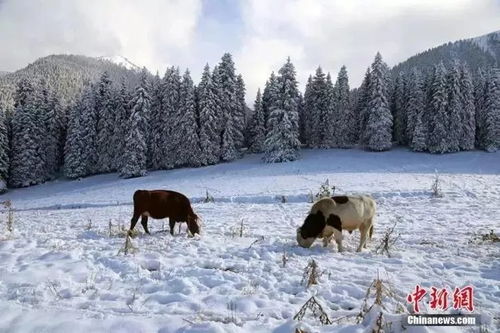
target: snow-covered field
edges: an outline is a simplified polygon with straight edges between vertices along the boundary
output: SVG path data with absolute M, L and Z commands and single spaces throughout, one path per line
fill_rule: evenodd
M 310 332 L 370 332 L 367 322 L 356 324 L 355 317 L 359 312 L 370 284 L 378 275 L 394 292 L 397 297 L 385 297 L 387 318 L 394 321 L 389 331 L 401 331 L 395 314 L 399 301 L 406 307 L 405 297 L 416 285 L 454 288 L 473 284 L 475 305 L 490 332 L 500 330 L 500 243 L 479 242 L 477 235 L 500 230 L 500 153 L 471 152 L 438 156 L 396 150 L 384 153 L 372 153 L 355 150 L 305 151 L 300 161 L 265 166 L 256 154 L 235 162 L 202 168 L 152 172 L 148 177 L 122 180 L 114 174 L 97 176 L 75 181 L 61 180 L 25 189 L 13 190 L 1 196 L 0 200 L 11 200 L 15 209 L 13 231 L 7 231 L 7 212 L 0 215 L 0 332 L 293 332 L 298 325 Z M 370 193 L 379 203 L 374 236 L 366 251 L 355 253 L 359 233 L 345 234 L 345 253 L 338 253 L 334 247 L 323 248 L 319 240 L 310 250 L 296 246 L 295 231 L 309 210 L 308 195 L 316 192 L 327 177 L 337 193 Z M 198 239 L 187 238 L 184 230 L 173 237 L 161 230 L 168 222 L 150 221 L 151 236 L 143 235 L 140 223 L 136 228 L 142 233 L 131 241 L 137 252 L 126 255 L 119 251 L 125 244 L 119 226 L 128 227 L 132 212 L 131 197 L 135 189 L 162 189 L 178 190 L 193 198 L 195 211 L 203 218 L 203 234 Z M 322 326 L 310 313 L 300 323 L 291 319 L 313 294 L 332 320 L 349 316 L 331 325 Z M 401 235 L 391 250 L 391 257 L 374 252 L 384 233 L 397 219 L 396 232 Z M 315 259 L 322 273 L 317 284 L 307 289 L 301 282 L 304 269 L 311 259 Z M 435 328 L 411 327 L 406 332 L 428 332 L 477 331 L 478 327 L 461 329 L 448 327 Z M 436 169 L 439 173 L 444 197 L 434 199 L 429 193 Z M 214 203 L 201 203 L 207 191 L 216 199 Z M 284 254 L 288 260 L 283 268 Z

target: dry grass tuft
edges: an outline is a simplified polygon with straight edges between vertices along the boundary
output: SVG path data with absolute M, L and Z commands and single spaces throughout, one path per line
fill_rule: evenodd
M 433 184 L 431 186 L 431 196 L 435 198 L 440 198 L 444 196 L 441 187 L 441 182 L 439 176 L 439 175 L 436 170 L 435 175 L 435 176 Z
M 127 235 L 125 241 L 124 247 L 119 250 L 118 254 L 124 253 L 126 255 L 130 253 L 134 253 L 138 251 L 138 248 L 136 247 L 132 244 L 132 240 L 130 235 Z
M 484 244 L 500 242 L 500 237 L 492 230 L 491 229 L 489 233 L 485 233 L 474 235 L 470 241 L 469 239 L 469 243 Z
M 399 216 L 394 223 L 394 225 L 385 232 L 382 238 L 380 243 L 375 250 L 375 253 L 380 254 L 384 254 L 385 252 L 390 259 L 391 255 L 390 251 L 393 246 L 398 240 L 400 236 L 400 234 L 394 235 L 394 231 L 396 226 L 401 219 Z
M 295 320 L 301 321 L 304 317 L 308 310 L 310 310 L 315 318 L 319 320 L 322 325 L 328 325 L 332 324 L 332 322 L 323 308 L 317 301 L 313 295 L 309 300 L 304 303 L 304 304 L 298 312 L 293 318 Z
M 315 260 L 311 258 L 311 260 L 306 267 L 305 267 L 301 284 L 305 284 L 307 289 L 308 288 L 312 285 L 314 285 L 318 284 L 318 280 L 319 278 L 322 274 L 319 270 L 318 266 Z
M 204 200 L 203 198 L 203 203 L 211 203 L 215 202 L 215 200 L 213 196 L 207 191 L 209 190 L 206 190 L 206 194 Z
M 314 196 L 314 201 L 327 197 L 331 197 L 334 195 L 336 187 L 334 186 L 330 186 L 329 181 L 329 179 L 327 178 L 324 183 L 321 184 L 319 189 L 317 193 Z

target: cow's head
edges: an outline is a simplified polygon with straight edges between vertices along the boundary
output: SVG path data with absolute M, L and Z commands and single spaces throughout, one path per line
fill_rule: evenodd
M 195 236 L 195 234 L 198 234 L 199 235 L 201 230 L 199 218 L 196 214 L 193 213 L 192 215 L 188 216 L 187 222 L 189 233 L 190 231 L 191 236 Z
M 309 248 L 314 242 L 316 238 L 321 237 L 323 230 L 325 226 L 325 219 L 323 213 L 319 211 L 315 213 L 310 213 L 306 218 L 303 225 L 297 229 L 297 241 L 300 246 L 305 248 Z
M 300 246 L 304 248 L 308 248 L 311 247 L 314 242 L 316 238 L 317 237 L 313 237 L 305 238 L 302 236 L 302 231 L 300 226 L 298 229 L 297 227 L 296 239 L 297 237 L 297 242 Z

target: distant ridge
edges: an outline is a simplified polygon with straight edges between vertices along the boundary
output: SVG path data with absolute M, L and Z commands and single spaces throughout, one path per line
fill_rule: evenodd
M 486 68 L 496 66 L 500 63 L 500 31 L 496 31 L 488 34 L 473 38 L 461 40 L 453 42 L 449 42 L 422 52 L 415 55 L 400 63 L 393 67 L 392 71 L 393 76 L 402 71 L 408 71 L 410 68 L 417 67 L 424 71 L 431 69 L 436 64 L 442 61 L 447 66 L 456 60 L 467 63 L 471 70 L 475 71 L 479 68 Z
M 64 104 L 70 103 L 80 92 L 84 85 L 90 83 L 97 81 L 104 71 L 108 72 L 111 79 L 115 84 L 120 84 L 123 80 L 129 89 L 138 85 L 140 72 L 136 69 L 140 68 L 123 57 L 108 59 L 83 56 L 81 55 L 51 55 L 39 59 L 25 67 L 17 71 L 0 76 L 0 93 L 3 91 L 11 92 L 15 89 L 15 85 L 23 78 L 28 77 L 37 81 L 44 81 L 55 89 Z M 121 60 L 118 65 L 112 60 Z

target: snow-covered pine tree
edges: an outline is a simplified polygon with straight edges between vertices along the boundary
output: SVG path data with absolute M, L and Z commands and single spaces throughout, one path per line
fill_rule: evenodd
M 59 169 L 62 159 L 63 151 L 61 151 L 62 144 L 60 143 L 63 139 L 62 118 L 62 107 L 58 98 L 54 91 L 49 91 L 47 86 L 43 88 L 44 102 L 43 113 L 41 117 L 44 121 L 45 127 L 44 140 L 45 150 L 43 153 L 45 156 L 45 176 L 48 178 L 54 178 Z
M 346 67 L 342 66 L 339 72 L 335 86 L 335 95 L 336 99 L 335 104 L 335 110 L 338 120 L 334 129 L 336 146 L 342 148 L 347 148 L 353 144 L 357 125 L 350 103 L 350 92 L 348 80 L 348 75 Z
M 32 170 L 32 175 L 35 180 L 34 183 L 41 183 L 48 179 L 49 172 L 48 167 L 47 153 L 50 147 L 52 140 L 51 135 L 48 131 L 47 126 L 47 119 L 46 114 L 49 108 L 48 103 L 50 92 L 43 78 L 36 86 L 31 99 L 34 104 L 32 117 L 35 125 L 31 130 L 31 135 L 35 140 L 37 148 L 36 149 L 37 161 Z
M 221 161 L 221 153 L 222 149 L 221 147 L 222 143 L 222 139 L 224 127 L 224 117 L 222 103 L 222 88 L 220 73 L 218 66 L 216 65 L 213 70 L 211 75 L 212 81 L 212 95 L 214 99 L 214 106 L 216 111 L 215 116 L 215 123 L 219 139 L 218 140 L 218 157 Z
M 448 137 L 447 132 L 448 121 L 447 106 L 446 75 L 446 69 L 441 61 L 438 65 L 434 66 L 433 76 L 430 89 L 429 120 L 428 150 L 432 153 L 444 153 L 449 151 Z
M 95 86 L 91 85 L 84 88 L 81 99 L 80 112 L 80 119 L 79 123 L 81 130 L 82 149 L 81 158 L 85 164 L 85 175 L 89 175 L 97 173 L 98 171 L 96 167 L 97 159 L 97 111 L 95 105 Z
M 336 137 L 337 131 L 336 131 L 339 121 L 339 115 L 336 108 L 336 93 L 335 88 L 332 82 L 330 73 L 327 73 L 326 80 L 326 92 L 324 105 L 321 101 L 318 101 L 320 106 L 320 121 L 319 126 L 321 139 L 319 147 L 327 149 L 336 146 Z
M 392 101 L 394 124 L 394 132 L 393 130 L 394 137 L 393 139 L 398 143 L 403 145 L 407 143 L 408 139 L 406 135 L 407 131 L 406 128 L 407 124 L 407 120 L 406 118 L 408 113 L 406 109 L 407 105 L 407 88 L 406 75 L 404 72 L 400 72 L 396 78 L 394 83 L 393 102 Z
M 113 172 L 115 148 L 111 144 L 113 137 L 115 115 L 114 113 L 112 83 L 107 72 L 104 72 L 101 76 L 96 88 L 95 104 L 97 115 L 97 172 L 102 173 Z
M 266 132 L 265 123 L 265 118 L 263 109 L 262 96 L 259 88 L 258 90 L 254 104 L 254 108 L 250 123 L 249 133 L 250 143 L 250 151 L 255 153 L 259 153 L 263 151 Z
M 485 102 L 487 83 L 487 74 L 479 67 L 474 83 L 474 94 L 475 114 L 476 126 L 475 147 L 484 147 L 483 143 L 484 141 L 484 131 L 485 127 L 484 123 L 485 117 Z
M 416 67 L 410 73 L 407 87 L 408 97 L 405 109 L 406 111 L 406 132 L 404 136 L 408 142 L 411 149 L 415 151 L 425 151 L 427 147 L 426 143 L 427 139 L 427 123 L 424 116 L 425 110 L 425 97 L 423 83 L 421 73 Z
M 377 54 L 371 68 L 370 83 L 369 89 L 370 93 L 367 106 L 368 118 L 364 135 L 368 149 L 375 151 L 382 151 L 389 150 L 392 145 L 392 129 L 393 123 L 392 114 L 389 107 L 388 96 L 389 96 L 388 85 L 387 66 L 383 61 L 379 52 Z
M 113 165 L 115 170 L 121 170 L 122 161 L 125 149 L 125 142 L 127 133 L 129 116 L 128 104 L 131 98 L 128 91 L 124 81 L 122 81 L 119 90 L 114 92 L 114 103 L 115 127 L 113 133 L 113 139 L 112 144 L 116 152 L 114 157 L 114 161 Z
M 9 149 L 8 134 L 5 113 L 5 109 L 0 109 L 0 181 L 4 186 L 7 182 L 10 162 L 9 157 Z
M 163 79 L 163 96 L 163 106 L 165 110 L 166 131 L 163 134 L 162 154 L 159 166 L 162 169 L 169 169 L 174 168 L 177 156 L 176 155 L 176 151 L 181 139 L 179 136 L 179 126 L 182 116 L 180 113 L 180 97 L 181 77 L 179 72 L 179 68 L 171 67 L 167 69 L 167 70 Z
M 313 107 L 314 103 L 313 99 L 312 88 L 313 83 L 312 76 L 310 75 L 306 84 L 303 99 L 301 111 L 299 114 L 299 119 L 300 139 L 302 143 L 308 146 L 311 146 L 311 142 L 312 122 L 311 115 L 313 111 Z
M 462 135 L 459 144 L 461 150 L 470 150 L 474 149 L 476 125 L 475 120 L 474 91 L 471 75 L 466 64 L 462 64 L 460 67 L 460 88 L 462 100 L 461 100 L 463 115 L 461 122 L 462 124 Z
M 362 135 L 366 132 L 366 128 L 368 121 L 368 103 L 370 95 L 370 83 L 371 71 L 369 67 L 366 72 L 363 80 L 358 92 L 359 97 L 357 101 L 356 112 L 358 116 L 359 126 L 359 130 L 357 135 L 359 144 L 366 144 L 365 139 Z
M 213 80 L 210 72 L 210 68 L 208 64 L 206 64 L 202 76 L 201 81 L 198 87 L 198 96 L 199 122 L 199 136 L 201 152 L 200 153 L 200 161 L 202 165 L 208 165 L 218 163 L 220 156 L 220 135 L 218 125 L 218 107 L 219 107 Z
M 448 148 L 448 152 L 457 152 L 460 148 L 460 140 L 463 136 L 463 131 L 462 122 L 463 116 L 462 101 L 463 99 L 460 88 L 460 70 L 458 61 L 454 61 L 447 75 L 447 85 L 446 89 L 448 94 L 447 107 L 448 124 L 447 126 Z
M 487 84 L 484 108 L 484 124 L 483 149 L 489 152 L 496 152 L 500 147 L 500 69 L 491 69 L 487 77 Z
M 268 123 L 268 131 L 264 145 L 265 154 L 263 158 L 265 162 L 270 163 L 292 161 L 298 158 L 298 153 L 300 146 L 299 137 L 298 114 L 298 92 L 295 69 L 289 58 L 279 71 L 279 75 L 277 79 L 277 85 L 279 92 L 276 96 L 276 105 L 272 109 Z
M 150 138 L 148 150 L 148 167 L 155 170 L 160 169 L 162 157 L 162 145 L 165 144 L 163 134 L 166 130 L 166 124 L 165 109 L 163 106 L 163 93 L 164 91 L 162 81 L 157 73 L 153 78 L 151 85 L 151 98 L 150 131 Z
M 266 82 L 262 97 L 263 110 L 264 114 L 265 121 L 266 127 L 266 133 L 267 131 L 267 122 L 272 109 L 274 104 L 275 104 L 275 96 L 277 83 L 276 80 L 276 76 L 274 72 L 272 72 L 269 79 Z
M 421 72 L 417 68 L 413 68 L 409 75 L 409 78 L 407 82 L 407 89 L 408 97 L 405 108 L 406 112 L 406 124 L 404 136 L 412 148 L 413 144 L 413 137 L 416 127 L 418 121 L 420 121 L 419 129 L 417 133 L 419 137 L 417 141 L 420 143 L 420 147 L 422 147 L 422 133 L 421 129 L 427 128 L 427 124 L 423 116 L 425 111 L 425 95 Z M 419 116 L 420 120 L 417 120 Z M 420 149 L 426 148 L 424 147 Z
M 36 184 L 40 181 L 38 172 L 35 172 L 42 161 L 39 154 L 39 149 L 42 139 L 39 135 L 40 132 L 38 128 L 41 124 L 36 123 L 36 116 L 40 103 L 40 99 L 39 92 L 28 79 L 22 79 L 18 84 L 16 100 L 16 107 L 12 121 L 12 145 L 9 183 L 13 187 L 23 187 Z
M 310 140 L 311 144 L 310 147 L 314 148 L 321 147 L 327 147 L 326 143 L 329 139 L 327 133 L 330 126 L 329 120 L 327 116 L 328 115 L 329 99 L 328 101 L 329 94 L 327 81 L 325 75 L 320 67 L 318 67 L 312 82 L 311 96 L 312 102 L 312 107 L 310 115 L 311 119 L 311 127 L 310 132 L 311 136 Z
M 234 63 L 231 54 L 227 53 L 223 55 L 221 62 L 218 67 L 218 71 L 220 80 L 220 98 L 222 115 L 223 119 L 221 155 L 224 161 L 229 161 L 238 158 L 239 156 L 237 149 L 239 143 L 238 140 L 242 137 L 238 130 L 243 127 L 239 125 L 241 120 L 238 116 L 236 91 L 237 86 Z
M 83 160 L 82 156 L 83 150 L 82 129 L 80 121 L 83 117 L 82 111 L 84 110 L 83 102 L 84 100 L 82 97 L 71 109 L 68 125 L 65 148 L 64 159 L 64 175 L 69 178 L 74 179 L 85 176 L 87 173 L 86 161 Z
M 199 134 L 199 130 L 196 115 L 194 88 L 193 82 L 191 78 L 189 70 L 186 70 L 181 82 L 180 95 L 180 114 L 181 116 L 179 126 L 176 130 L 180 140 L 177 147 L 176 162 L 176 166 L 192 166 L 196 167 L 201 165 L 201 155 Z
M 423 120 L 422 121 L 423 115 L 423 109 L 421 109 L 420 112 L 416 113 L 414 120 L 413 133 L 411 139 L 410 146 L 413 151 L 421 152 L 427 150 L 427 127 Z
M 302 92 L 299 91 L 298 100 L 298 117 L 299 137 L 299 141 L 302 145 L 303 141 L 304 129 L 303 126 L 304 126 L 302 118 L 304 114 L 304 98 Z
M 144 81 L 143 80 L 137 88 L 129 105 L 131 109 L 128 124 L 127 134 L 125 144 L 125 148 L 123 160 L 121 166 L 120 175 L 125 178 L 137 177 L 144 176 L 147 171 L 147 118 L 150 112 L 150 97 L 144 85 Z
M 235 113 L 235 118 L 238 121 L 234 124 L 237 126 L 236 136 L 237 134 L 236 141 L 236 145 L 238 149 L 242 148 L 244 145 L 244 130 L 246 126 L 246 114 L 245 91 L 245 87 L 243 78 L 241 74 L 236 77 L 235 96 L 235 102 L 236 106 Z

